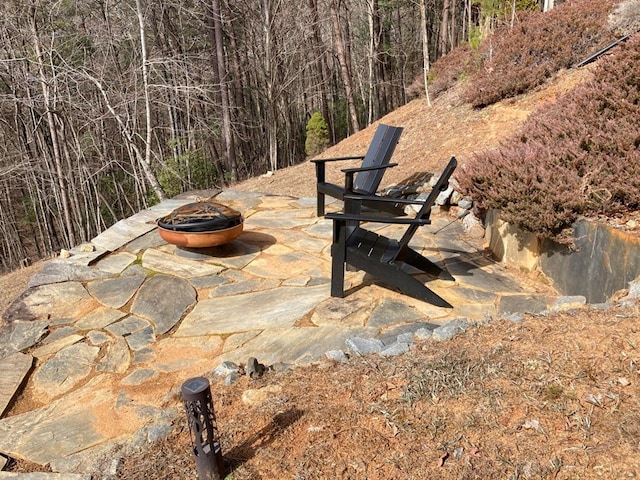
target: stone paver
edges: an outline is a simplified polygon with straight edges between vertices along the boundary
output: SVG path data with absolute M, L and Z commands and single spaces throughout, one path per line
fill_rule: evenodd
M 32 367 L 33 361 L 33 357 L 19 352 L 16 352 L 2 359 L 2 371 L 0 374 L 0 418 L 13 398 L 18 388 Z
M 86 377 L 88 376 L 92 369 L 95 360 L 99 352 L 99 347 L 92 346 L 82 343 L 72 345 L 61 350 L 51 359 L 45 362 L 37 371 L 31 380 L 40 400 L 48 400 L 58 396 L 72 389 Z
M 182 279 L 166 275 L 155 275 L 146 281 L 140 289 L 131 307 L 131 312 L 152 321 L 155 325 L 157 334 L 163 334 L 170 330 L 180 320 L 187 309 L 196 302 L 196 291 L 188 282 Z
M 197 261 L 184 259 L 170 254 L 151 249 L 152 250 L 146 250 L 142 257 L 142 263 L 144 267 L 150 270 L 184 278 L 200 277 L 217 274 L 223 270 L 222 266 L 203 263 Z
M 200 301 L 196 306 L 186 317 L 176 331 L 175 336 L 197 336 L 217 334 L 226 334 L 251 330 L 289 327 L 312 310 L 315 305 L 329 296 L 329 292 L 326 286 L 314 287 L 282 287 L 271 290 L 234 296 L 222 301 L 216 298 Z
M 41 465 L 45 465 L 59 458 L 84 450 L 108 440 L 106 425 L 102 422 L 102 429 L 99 428 L 98 408 L 110 410 L 113 404 L 112 392 L 109 386 L 111 380 L 98 377 L 88 385 L 74 392 L 73 401 L 63 397 L 44 407 L 0 420 L 0 451 L 14 457 L 27 459 Z M 118 418 L 111 418 L 113 428 L 118 422 Z
M 572 297 L 555 303 L 557 296 L 527 290 L 465 239 L 462 228 L 443 215 L 433 217 L 433 224 L 418 231 L 410 243 L 452 274 L 441 279 L 417 276 L 454 305 L 452 311 L 403 296 L 358 272 L 346 272 L 346 285 L 354 290 L 344 298 L 330 298 L 332 222 L 315 216 L 315 198 L 298 198 L 228 190 L 215 198 L 244 213 L 244 233 L 228 245 L 203 249 L 180 249 L 161 240 L 154 221 L 196 198 L 171 199 L 117 223 L 87 244 L 71 249 L 71 258 L 51 261 L 31 279 L 30 288 L 4 312 L 5 324 L 0 333 L 0 357 L 5 371 L 0 378 L 0 413 L 26 383 L 25 393 L 44 406 L 0 419 L 0 453 L 51 467 L 57 473 L 28 474 L 27 480 L 78 479 L 105 472 L 103 458 L 110 458 L 109 470 L 117 466 L 112 457 L 124 443 L 134 445 L 167 436 L 176 417 L 182 413 L 176 392 L 181 381 L 210 373 L 225 360 L 241 367 L 252 358 L 265 365 L 303 365 L 328 359 L 348 361 L 347 353 L 397 356 L 409 350 L 415 339 L 445 340 L 478 321 L 506 312 L 576 308 L 582 301 Z M 393 236 L 402 235 L 405 227 L 378 225 L 373 228 Z M 231 383 L 238 375 L 237 371 L 220 380 Z
M 134 274 L 114 278 L 92 281 L 87 284 L 87 289 L 90 294 L 103 305 L 117 309 L 125 305 L 133 296 L 146 278 L 145 272 L 139 272 Z
M 80 329 L 85 330 L 103 328 L 119 320 L 127 314 L 115 308 L 104 307 L 100 306 L 87 315 L 83 317 L 75 323 L 75 326 Z
M 48 285 L 31 288 L 19 299 L 6 310 L 4 318 L 10 321 L 19 320 L 36 320 L 58 318 L 78 318 L 92 310 L 95 305 L 95 301 L 88 293 L 81 283 L 73 281 Z
M 119 274 L 137 259 L 136 255 L 126 252 L 120 252 L 106 257 L 97 263 L 96 267 L 100 270 L 108 273 Z

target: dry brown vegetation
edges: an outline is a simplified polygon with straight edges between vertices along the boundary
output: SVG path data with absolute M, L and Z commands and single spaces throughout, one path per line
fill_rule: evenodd
M 376 356 L 351 359 L 347 364 L 327 364 L 279 374 L 268 373 L 259 380 L 244 379 L 229 387 L 214 382 L 212 388 L 225 459 L 233 480 L 281 479 L 556 479 L 635 478 L 640 474 L 640 399 L 638 306 L 604 311 L 584 310 L 577 314 L 560 313 L 545 317 L 528 317 L 520 325 L 500 320 L 474 328 L 446 343 L 424 341 L 403 357 L 387 359 Z M 125 460 L 119 478 L 154 479 L 194 479 L 189 433 L 184 425 L 177 424 L 178 433 L 161 443 Z M 241 399 L 243 391 L 277 385 L 283 389 L 258 406 L 245 405 Z

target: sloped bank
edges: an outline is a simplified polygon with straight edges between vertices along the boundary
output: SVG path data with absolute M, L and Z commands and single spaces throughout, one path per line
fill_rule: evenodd
M 485 218 L 486 236 L 489 248 L 498 260 L 526 271 L 539 270 L 552 281 L 556 290 L 564 295 L 583 295 L 589 303 L 601 303 L 607 301 L 615 293 L 628 287 L 629 283 L 640 276 L 640 239 L 625 232 L 601 223 L 585 220 L 580 220 L 574 225 L 575 251 L 550 240 L 540 240 L 534 234 L 523 231 L 501 220 L 498 211 L 489 211 Z

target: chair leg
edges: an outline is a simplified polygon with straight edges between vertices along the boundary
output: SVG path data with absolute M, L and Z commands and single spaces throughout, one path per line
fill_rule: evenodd
M 325 212 L 325 194 L 320 192 L 317 192 L 317 216 L 320 217 L 324 216 Z
M 400 265 L 384 263 L 370 259 L 370 258 L 355 252 L 349 251 L 347 262 L 354 265 L 377 278 L 396 287 L 405 294 L 422 301 L 444 308 L 452 308 L 452 305 L 443 299 L 411 275 L 401 270 Z
M 443 271 L 443 270 L 425 257 L 408 247 L 407 247 L 398 255 L 397 259 L 433 276 L 438 277 Z
M 333 244 L 331 249 L 332 261 L 331 284 L 331 296 L 340 298 L 344 297 L 344 288 L 345 266 L 346 249 L 345 245 L 346 233 L 346 222 L 339 220 L 334 220 L 333 225 Z

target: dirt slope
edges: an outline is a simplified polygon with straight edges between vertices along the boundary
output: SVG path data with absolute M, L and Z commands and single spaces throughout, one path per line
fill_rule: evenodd
M 498 146 L 501 140 L 515 132 L 519 126 L 535 108 L 553 100 L 579 82 L 589 78 L 589 68 L 560 72 L 546 85 L 526 95 L 504 101 L 483 109 L 476 110 L 460 102 L 456 88 L 437 98 L 429 108 L 425 99 L 414 100 L 381 119 L 380 123 L 405 127 L 396 149 L 392 161 L 398 163 L 398 167 L 388 170 L 383 179 L 382 186 L 398 183 L 416 173 L 433 171 L 443 166 L 453 154 L 461 161 L 475 153 Z M 315 196 L 315 174 L 313 164 L 305 162 L 299 165 L 277 171 L 269 176 L 265 175 L 242 182 L 233 187 L 241 190 L 298 196 Z M 320 157 L 325 158 L 364 154 L 378 122 L 370 127 L 362 130 L 324 152 Z M 340 169 L 352 165 L 338 162 L 329 166 L 327 175 L 329 180 L 342 184 L 343 178 Z

